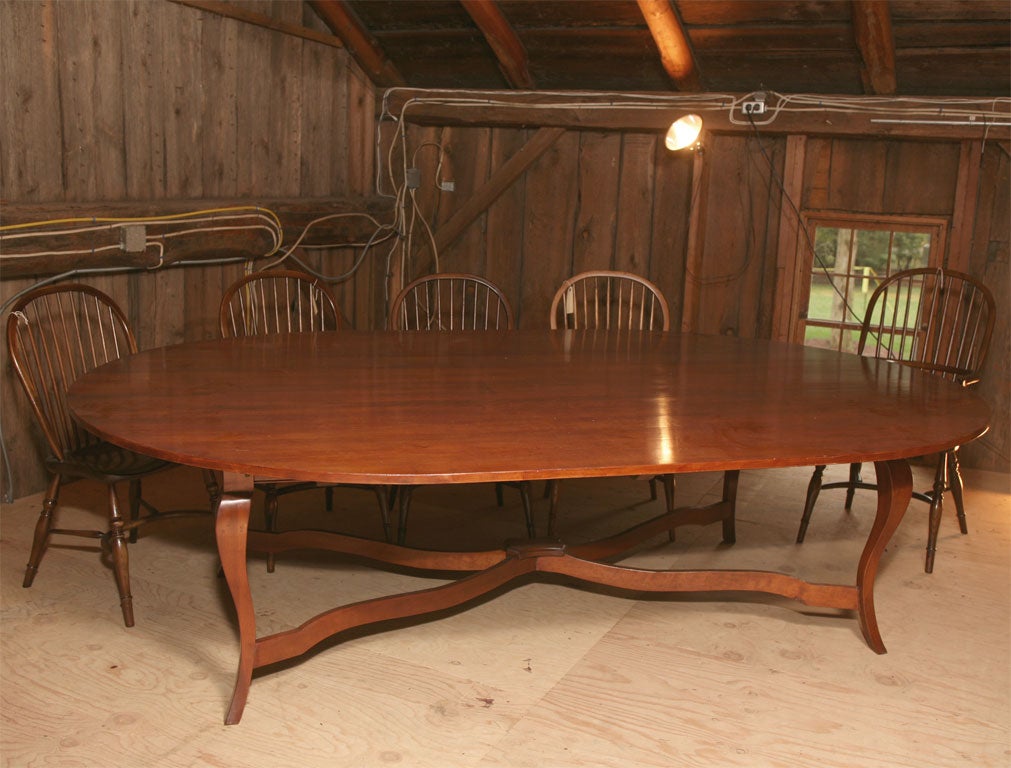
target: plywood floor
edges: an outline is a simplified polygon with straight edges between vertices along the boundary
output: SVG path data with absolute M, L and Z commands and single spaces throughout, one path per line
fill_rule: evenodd
M 935 574 L 922 573 L 926 507 L 915 502 L 883 559 L 877 593 L 880 626 L 890 653 L 878 657 L 865 646 L 852 615 L 757 596 L 730 603 L 716 596 L 644 599 L 547 583 L 524 583 L 472 608 L 428 622 L 334 642 L 297 664 L 256 676 L 241 725 L 221 725 L 236 662 L 236 629 L 206 519 L 150 530 L 130 549 L 137 627 L 122 627 L 112 577 L 90 547 L 51 549 L 31 590 L 19 587 L 40 497 L 24 498 L 2 510 L 2 757 L 4 766 L 229 767 L 400 766 L 615 766 L 1009 766 L 1011 706 L 1011 491 L 1005 474 L 967 472 L 970 536 L 959 535 L 953 516 L 945 516 Z M 721 546 L 718 527 L 682 529 L 675 544 L 654 540 L 631 559 L 644 566 L 773 568 L 816 580 L 851 582 L 857 556 L 871 520 L 873 498 L 864 493 L 848 515 L 837 491 L 823 495 L 804 546 L 793 543 L 808 471 L 778 470 L 742 474 L 737 545 Z M 256 558 L 251 565 L 261 633 L 295 624 L 324 607 L 432 581 L 418 576 L 383 572 L 318 553 L 282 556 L 272 576 Z M 418 489 L 412 516 L 412 542 L 430 546 L 448 533 L 464 547 L 522 534 L 517 494 L 506 488 L 507 508 L 496 509 L 491 486 Z M 571 540 L 590 538 L 661 510 L 640 479 L 569 481 L 562 486 L 563 526 Z M 318 491 L 282 500 L 287 519 L 374 535 L 379 531 L 371 495 L 347 488 L 338 493 L 339 513 L 323 515 Z M 199 475 L 180 469 L 152 483 L 151 492 L 161 503 L 201 501 Z M 93 517 L 103 498 L 81 483 L 64 489 L 65 524 Z M 679 505 L 717 496 L 721 477 L 704 474 L 679 479 Z M 914 467 L 919 488 L 930 472 Z

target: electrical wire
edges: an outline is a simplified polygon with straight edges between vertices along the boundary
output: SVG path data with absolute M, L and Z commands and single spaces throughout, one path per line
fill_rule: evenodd
M 0 306 L 0 312 L 6 313 L 8 307 L 12 305 L 19 299 L 31 291 L 41 287 L 77 277 L 93 275 L 123 274 L 140 272 L 143 268 L 133 267 L 101 267 L 99 268 L 81 268 L 68 271 L 42 279 L 7 298 Z M 14 480 L 3 428 L 3 422 L 0 420 L 0 454 L 3 462 L 5 481 L 3 500 L 6 504 L 14 501 Z M 227 264 L 245 261 L 243 257 L 230 257 L 221 259 L 205 260 L 184 260 L 171 263 L 166 267 L 209 266 Z
M 803 232 L 804 238 L 814 260 L 818 266 L 825 274 L 832 288 L 842 301 L 846 311 L 856 319 L 857 323 L 862 323 L 863 318 L 855 312 L 845 295 L 836 284 L 834 278 L 827 265 L 818 253 L 801 211 L 787 190 L 770 157 L 767 152 L 758 129 L 758 125 L 752 121 L 752 127 L 757 145 L 769 168 L 772 177 L 796 218 L 799 230 Z

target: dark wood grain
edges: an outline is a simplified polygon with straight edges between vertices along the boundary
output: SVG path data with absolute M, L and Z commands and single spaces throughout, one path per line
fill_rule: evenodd
M 875 652 L 885 652 L 874 609 L 874 581 L 881 554 L 904 514 L 912 489 L 907 457 L 966 443 L 987 430 L 987 407 L 969 391 L 922 372 L 883 361 L 781 343 L 661 333 L 582 331 L 312 333 L 220 340 L 151 350 L 105 366 L 81 378 L 71 390 L 69 404 L 83 424 L 108 440 L 158 457 L 224 471 L 224 493 L 215 524 L 218 550 L 240 624 L 237 676 L 225 723 L 239 723 L 256 669 L 299 656 L 325 639 L 349 630 L 395 619 L 427 615 L 470 602 L 531 573 L 555 573 L 634 592 L 763 592 L 818 606 L 855 610 L 864 638 Z M 666 473 L 726 469 L 723 502 L 702 509 L 676 509 L 610 538 L 567 549 L 561 541 L 506 542 L 500 550 L 477 552 L 425 552 L 323 532 L 248 533 L 253 476 L 394 485 Z M 602 562 L 677 524 L 723 522 L 724 542 L 733 543 L 737 469 L 874 460 L 878 479 L 878 509 L 852 584 L 818 585 L 785 574 L 761 571 L 652 571 Z M 245 556 L 248 546 L 270 552 L 312 547 L 420 569 L 453 569 L 473 573 L 443 586 L 340 606 L 318 614 L 294 628 L 258 638 Z
M 259 476 L 331 482 L 422 484 L 622 475 L 878 461 L 919 455 L 970 442 L 987 429 L 987 407 L 971 391 L 897 365 L 793 345 L 733 338 L 634 333 L 513 331 L 485 333 L 378 333 L 302 334 L 203 342 L 151 350 L 107 366 L 77 382 L 70 392 L 70 406 L 88 428 L 114 443 L 167 460 Z

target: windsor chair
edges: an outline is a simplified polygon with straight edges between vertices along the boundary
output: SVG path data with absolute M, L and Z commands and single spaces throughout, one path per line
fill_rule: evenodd
M 7 320 L 8 349 L 13 368 L 24 390 L 50 451 L 44 462 L 51 475 L 35 530 L 22 587 L 31 587 L 53 536 L 61 535 L 98 539 L 103 555 L 111 561 L 125 626 L 132 627 L 135 622 L 129 572 L 128 544 L 136 541 L 139 528 L 151 522 L 199 514 L 211 514 L 221 496 L 215 474 L 204 470 L 204 480 L 211 500 L 207 510 L 160 511 L 142 497 L 142 479 L 177 465 L 137 453 L 105 441 L 77 425 L 67 406 L 66 392 L 75 381 L 96 367 L 139 351 L 126 316 L 110 296 L 92 287 L 75 283 L 38 288 L 22 296 L 13 306 Z M 108 522 L 103 529 L 86 530 L 57 527 L 59 495 L 64 479 L 82 478 L 106 485 Z M 124 515 L 117 488 L 124 482 L 128 487 L 128 507 Z
M 927 267 L 897 272 L 880 283 L 870 297 L 861 327 L 856 354 L 886 360 L 922 369 L 966 387 L 976 383 L 987 355 L 996 315 L 995 301 L 991 292 L 983 283 L 964 273 L 948 269 Z M 913 492 L 913 498 L 929 504 L 928 535 L 924 571 L 932 573 L 945 491 L 951 493 L 961 534 L 968 533 L 963 502 L 963 487 L 956 446 L 938 455 L 933 486 L 929 491 Z M 877 490 L 877 485 L 861 480 L 861 463 L 852 463 L 846 481 L 823 483 L 824 465 L 816 466 L 809 484 L 797 539 L 798 544 L 804 541 L 815 504 L 822 490 L 846 488 L 845 509 L 850 510 L 856 489 Z

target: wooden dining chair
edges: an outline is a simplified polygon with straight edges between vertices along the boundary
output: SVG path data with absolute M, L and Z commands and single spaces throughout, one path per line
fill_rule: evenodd
M 669 331 L 669 306 L 659 288 L 648 280 L 632 273 L 619 271 L 598 270 L 582 272 L 564 281 L 554 295 L 550 310 L 550 327 L 569 329 L 645 330 Z
M 871 295 L 861 326 L 856 354 L 892 361 L 924 370 L 964 386 L 976 384 L 987 354 L 996 316 L 995 302 L 992 293 L 983 283 L 964 273 L 948 269 L 919 268 L 895 273 L 884 280 Z M 967 533 L 957 446 L 938 455 L 933 488 L 924 492 L 913 492 L 913 498 L 929 504 L 928 536 L 924 571 L 932 573 L 945 491 L 952 493 L 961 534 Z M 850 510 L 856 489 L 877 490 L 876 484 L 862 481 L 860 463 L 850 464 L 848 480 L 822 484 L 825 465 L 817 465 L 809 483 L 805 505 L 797 536 L 798 544 L 804 541 L 812 513 L 821 490 L 846 488 L 845 509 Z
M 204 477 L 210 497 L 208 509 L 197 511 L 181 510 L 161 512 L 142 497 L 142 479 L 176 465 L 116 446 L 91 434 L 76 423 L 67 407 L 66 392 L 79 377 L 96 367 L 137 352 L 137 344 L 124 313 L 110 297 L 95 288 L 75 283 L 33 289 L 15 302 L 7 320 L 8 349 L 13 368 L 25 392 L 50 451 L 44 464 L 52 476 L 44 497 L 22 586 L 31 587 L 52 536 L 63 535 L 97 539 L 104 556 L 111 560 L 125 626 L 135 626 L 129 572 L 128 541 L 136 541 L 138 528 L 150 522 L 194 514 L 211 514 L 221 496 L 214 473 L 205 470 Z M 108 497 L 107 526 L 97 530 L 56 528 L 59 494 L 63 480 L 82 478 L 105 484 Z M 128 485 L 128 507 L 125 515 L 116 490 L 122 482 Z
M 550 328 L 555 329 L 669 331 L 669 306 L 660 289 L 650 281 L 633 273 L 608 270 L 597 270 L 579 273 L 565 280 L 556 291 L 550 307 Z M 675 475 L 667 474 L 650 478 L 649 483 L 651 500 L 657 500 L 657 482 L 664 486 L 666 509 L 672 513 L 675 488 Z M 550 480 L 545 490 L 550 499 L 548 533 L 553 534 L 557 508 L 558 483 Z M 669 536 L 674 541 L 673 529 Z
M 510 329 L 513 323 L 513 314 L 510 304 L 500 289 L 489 281 L 477 275 L 460 273 L 437 273 L 423 276 L 411 282 L 398 294 L 392 303 L 389 318 L 389 327 L 393 330 L 481 330 Z
M 464 273 L 437 273 L 420 277 L 407 285 L 396 297 L 390 306 L 389 329 L 399 331 L 442 331 L 509 330 L 513 323 L 513 314 L 510 304 L 501 289 L 489 281 L 477 275 Z M 507 485 L 519 489 L 529 538 L 536 537 L 536 527 L 533 519 L 529 482 L 496 483 L 496 496 L 498 505 L 503 506 L 502 486 Z M 413 488 L 406 486 L 398 489 L 399 516 L 397 541 L 405 544 L 407 521 Z
M 335 298 L 323 280 L 296 270 L 265 270 L 244 276 L 229 286 L 222 296 L 219 311 L 220 332 L 224 338 L 245 336 L 322 331 L 339 331 L 344 328 L 344 321 Z M 265 494 L 264 514 L 267 531 L 278 531 L 278 501 L 281 496 L 322 487 L 314 482 L 260 481 L 254 486 Z M 375 493 L 379 505 L 384 535 L 388 541 L 393 540 L 389 512 L 391 504 L 389 487 L 383 486 L 361 486 L 350 484 L 324 485 L 326 510 L 333 511 L 333 488 L 344 487 L 368 489 Z M 274 572 L 276 559 L 272 552 L 267 558 L 267 572 Z
M 284 333 L 341 330 L 344 324 L 335 299 L 323 281 L 309 274 L 293 270 L 266 270 L 245 275 L 225 289 L 220 305 L 219 320 L 221 333 L 224 338 Z

